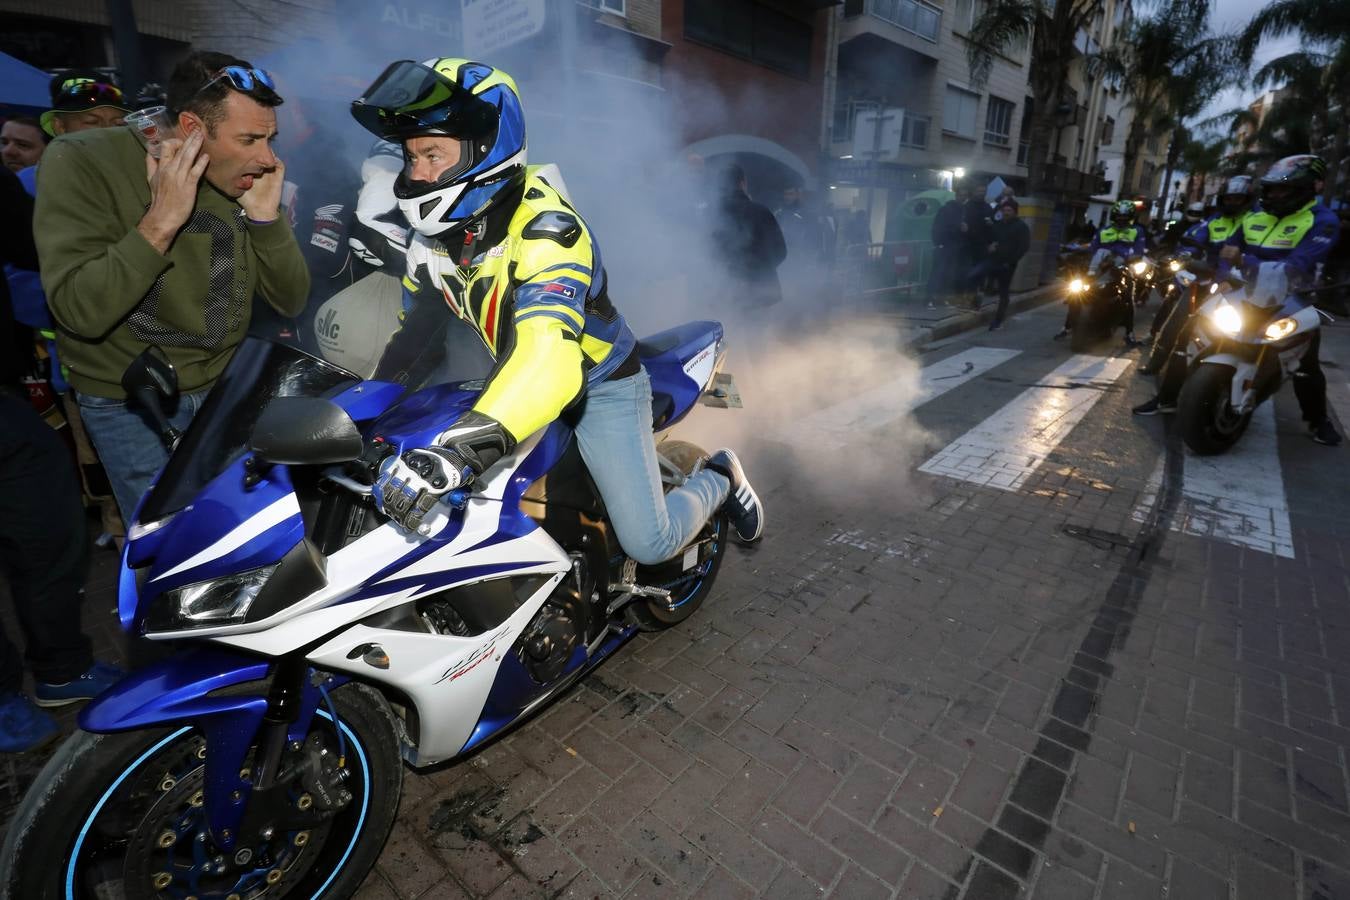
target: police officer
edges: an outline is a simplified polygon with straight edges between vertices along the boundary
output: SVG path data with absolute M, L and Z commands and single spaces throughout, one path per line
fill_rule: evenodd
M 1336 214 L 1318 201 L 1326 174 L 1326 164 L 1319 156 L 1304 154 L 1279 159 L 1261 178 L 1261 211 L 1248 214 L 1226 242 L 1221 255 L 1221 278 L 1230 264 L 1252 269 L 1264 262 L 1278 262 L 1284 267 L 1293 287 L 1311 287 L 1315 281 L 1317 266 L 1327 258 L 1339 237 L 1340 223 Z M 1294 391 L 1313 440 L 1330 447 L 1340 444 L 1341 437 L 1327 416 L 1326 379 L 1319 362 L 1320 330 L 1315 334 L 1294 378 Z
M 1146 246 L 1144 232 L 1136 223 L 1137 212 L 1134 202 L 1123 199 L 1116 202 L 1111 209 L 1110 223 L 1093 237 L 1090 248 L 1093 252 L 1093 275 L 1102 250 L 1112 256 L 1131 257 L 1145 254 Z M 1133 334 L 1134 320 L 1134 303 L 1127 303 L 1124 316 L 1126 329 L 1125 342 L 1127 346 L 1136 346 L 1139 342 Z M 1061 340 L 1072 332 L 1078 313 L 1078 306 L 1070 303 L 1062 331 L 1054 335 L 1054 340 Z

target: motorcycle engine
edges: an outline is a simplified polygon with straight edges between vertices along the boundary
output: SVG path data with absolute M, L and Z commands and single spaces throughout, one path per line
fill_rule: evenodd
M 589 617 L 589 606 L 580 587 L 585 580 L 580 570 L 584 565 L 574 559 L 574 577 L 562 580 L 517 641 L 516 650 L 519 659 L 533 679 L 542 686 L 548 684 L 567 672 L 568 663 L 577 647 L 584 645 L 588 631 Z

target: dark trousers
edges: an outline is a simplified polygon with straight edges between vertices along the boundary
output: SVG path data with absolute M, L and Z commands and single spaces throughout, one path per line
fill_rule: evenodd
M 1163 301 L 1153 319 L 1150 326 L 1150 335 L 1157 335 L 1162 328 L 1183 294 L 1183 290 L 1177 289 L 1168 294 L 1165 290 L 1162 294 Z
M 991 328 L 1001 325 L 1005 317 L 1010 301 L 1010 286 L 1016 267 L 1016 262 L 1010 265 L 993 259 L 987 259 L 973 267 L 968 276 L 968 284 L 973 287 L 978 285 L 986 278 L 992 279 L 995 283 L 998 294 L 998 304 Z
M 1326 379 L 1320 365 L 1320 345 L 1321 333 L 1320 328 L 1312 337 L 1309 346 L 1292 378 L 1295 395 L 1299 403 L 1303 418 L 1309 425 L 1318 426 L 1327 419 Z
M 81 593 L 88 570 L 88 549 L 79 485 L 67 450 L 56 434 L 28 404 L 0 390 L 0 566 L 8 580 L 25 643 L 24 658 L 0 630 L 0 692 L 19 691 L 23 676 L 23 660 L 39 681 L 59 683 L 68 681 L 87 671 L 92 664 L 91 644 L 81 630 Z
M 1165 352 L 1167 356 L 1163 366 L 1159 371 L 1157 401 L 1167 405 L 1175 405 L 1188 371 L 1188 361 L 1185 350 L 1191 338 L 1193 325 L 1188 314 L 1188 320 L 1179 331 L 1175 343 L 1170 347 L 1155 347 L 1154 352 Z M 1177 314 L 1183 314 L 1178 309 Z

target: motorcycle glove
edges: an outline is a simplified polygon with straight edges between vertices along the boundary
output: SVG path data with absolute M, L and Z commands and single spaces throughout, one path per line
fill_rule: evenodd
M 398 525 L 410 531 L 419 531 L 424 518 L 446 493 L 471 483 L 474 477 L 473 468 L 457 453 L 445 448 L 431 447 L 406 451 L 398 456 L 391 456 L 382 466 L 373 488 L 373 495 L 379 509 Z
M 514 449 L 516 442 L 500 423 L 488 416 L 471 410 L 436 437 L 434 446 L 406 451 L 396 458 L 391 457 L 382 467 L 374 488 L 374 498 L 383 513 L 409 531 L 418 531 L 425 517 L 446 493 L 468 485 L 485 470 Z

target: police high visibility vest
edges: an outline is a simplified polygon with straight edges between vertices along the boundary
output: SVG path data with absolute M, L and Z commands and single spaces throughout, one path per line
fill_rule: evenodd
M 1132 244 L 1137 240 L 1138 230 L 1135 225 L 1120 229 L 1108 225 L 1099 232 L 1098 241 L 1101 246 L 1114 243 L 1123 243 Z
M 1237 231 L 1247 217 L 1254 213 L 1248 212 L 1239 217 L 1226 216 L 1222 215 L 1212 218 L 1208 224 L 1208 239 L 1211 244 L 1222 244 Z
M 1262 248 L 1287 251 L 1296 248 L 1316 222 L 1312 209 L 1317 203 L 1315 198 L 1299 210 L 1282 218 L 1267 212 L 1249 213 L 1242 223 L 1243 238 L 1248 248 Z

